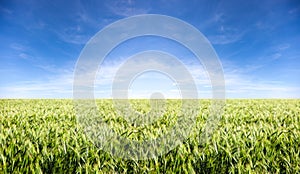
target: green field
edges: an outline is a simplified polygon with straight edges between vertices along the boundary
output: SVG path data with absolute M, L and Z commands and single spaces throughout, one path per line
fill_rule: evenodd
M 210 102 L 206 100 L 200 100 L 200 111 L 196 120 L 196 127 L 191 128 L 192 132 L 189 138 L 173 150 L 157 158 L 145 160 L 126 160 L 114 157 L 94 145 L 84 133 L 82 128 L 77 122 L 72 100 L 10 100 L 2 99 L 0 103 L 0 173 L 112 173 L 250 173 L 300 173 L 300 100 L 227 100 L 224 112 L 211 139 L 205 144 L 199 144 L 196 137 L 202 130 L 210 110 Z M 166 113 L 173 113 L 173 117 L 167 114 L 160 119 L 150 125 L 140 126 L 128 125 L 121 116 L 112 111 L 112 100 L 97 100 L 99 111 L 108 123 L 117 133 L 130 139 L 141 140 L 146 137 L 156 137 L 160 134 L 166 132 L 176 119 L 177 105 L 175 100 L 169 100 L 167 104 L 171 104 Z M 145 100 L 132 100 L 133 106 L 142 112 L 147 112 L 150 104 Z

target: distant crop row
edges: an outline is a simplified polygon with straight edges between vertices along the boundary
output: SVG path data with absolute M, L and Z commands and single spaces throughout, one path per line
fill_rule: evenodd
M 204 127 L 210 111 L 210 100 L 199 100 L 200 105 L 199 112 L 195 120 L 196 124 L 191 129 L 190 136 L 179 145 L 167 153 L 153 159 L 139 160 L 122 159 L 114 156 L 95 145 L 85 133 L 83 128 L 77 121 L 73 101 L 69 100 L 10 100 L 2 99 L 0 103 L 0 173 L 113 173 L 247 173 L 251 172 L 258 173 L 300 173 L 300 100 L 227 100 L 224 111 L 211 138 L 204 144 L 199 144 L 198 137 Z M 168 100 L 166 104 L 166 111 L 161 118 L 157 118 L 146 125 L 141 124 L 137 125 L 129 123 L 126 119 L 126 115 L 121 115 L 115 111 L 111 100 L 97 100 L 98 112 L 107 125 L 119 135 L 131 140 L 143 140 L 149 138 L 156 138 L 160 135 L 166 133 L 178 120 L 178 113 L 180 109 L 180 101 Z M 149 112 L 150 104 L 145 100 L 131 100 L 132 106 L 141 113 Z

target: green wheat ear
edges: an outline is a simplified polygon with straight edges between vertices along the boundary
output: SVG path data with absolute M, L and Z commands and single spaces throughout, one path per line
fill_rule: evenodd
M 210 100 L 201 100 L 200 111 L 196 119 L 196 127 L 190 127 L 192 131 L 188 139 L 167 153 L 155 158 L 144 160 L 134 160 L 117 158 L 97 147 L 85 133 L 81 126 L 77 122 L 72 100 L 11 100 L 1 99 L 0 104 L 0 173 L 300 173 L 300 100 L 227 100 L 224 112 L 210 139 L 204 143 L 199 142 L 199 133 L 204 132 L 204 127 L 210 111 Z M 150 125 L 137 126 L 129 124 L 122 116 L 112 110 L 112 100 L 96 100 L 99 114 L 106 123 L 118 134 L 137 141 L 156 137 L 167 132 L 176 121 L 178 117 L 166 114 L 154 121 Z M 146 112 L 149 108 L 147 101 L 141 100 L 132 102 L 136 108 Z M 178 113 L 178 105 L 173 100 L 168 107 L 167 113 Z

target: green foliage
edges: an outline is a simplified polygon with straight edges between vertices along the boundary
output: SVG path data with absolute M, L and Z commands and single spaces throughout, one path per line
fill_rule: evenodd
M 82 128 L 77 122 L 72 100 L 0 100 L 0 173 L 300 173 L 300 100 L 227 100 L 225 110 L 217 127 L 209 142 L 201 145 L 198 141 L 198 135 L 201 131 L 209 114 L 210 104 L 209 100 L 200 100 L 200 111 L 196 120 L 197 123 L 188 139 L 179 146 L 166 154 L 154 159 L 142 160 L 127 160 L 116 158 L 96 147 L 84 133 Z M 172 114 L 165 114 L 160 118 L 149 125 L 137 125 L 130 124 L 114 111 L 111 100 L 98 100 L 97 103 L 100 114 L 109 126 L 119 134 L 128 138 L 139 140 L 154 138 L 163 133 L 167 132 L 177 119 L 179 105 L 179 101 L 169 100 L 167 104 L 167 112 Z M 131 100 L 133 107 L 143 113 L 149 112 L 150 103 L 145 100 Z

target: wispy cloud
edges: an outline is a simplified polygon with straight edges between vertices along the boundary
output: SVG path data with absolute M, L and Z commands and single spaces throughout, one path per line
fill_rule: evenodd
M 11 45 L 10 43 L 10 48 L 11 48 L 17 51 L 24 51 L 28 50 L 28 47 L 22 44 L 16 43 L 12 43 Z
M 251 65 L 243 67 L 238 67 L 231 63 L 224 63 L 224 71 L 227 97 L 232 98 L 299 98 L 300 88 L 296 86 L 291 85 L 279 80 L 275 81 L 261 79 L 252 75 L 254 73 L 259 69 L 263 67 L 263 65 Z
M 287 12 L 290 14 L 297 14 L 298 13 L 300 8 L 299 7 L 295 7 L 291 9 Z
M 213 34 L 208 34 L 208 39 L 212 44 L 219 45 L 223 45 L 227 44 L 234 43 L 242 39 L 249 29 L 244 29 L 234 25 L 229 21 L 227 16 L 220 6 L 220 5 L 225 2 L 220 2 L 215 10 L 210 16 L 210 18 L 205 21 L 203 25 L 203 29 L 210 30 L 214 31 Z
M 230 77 L 227 77 L 226 82 L 226 88 L 227 96 L 231 98 L 298 98 L 300 97 L 299 92 L 300 92 L 300 88 L 299 87 L 291 86 L 285 84 L 279 81 L 274 81 L 252 80 L 248 79 L 248 80 L 236 78 L 230 79 Z
M 242 31 L 236 28 L 226 28 L 222 25 L 220 29 L 219 34 L 211 35 L 208 36 L 208 40 L 213 44 L 219 45 L 223 45 L 227 44 L 234 43 L 241 40 L 245 34 L 246 32 L 247 31 Z
M 34 80 L 21 80 L 4 84 L 0 86 L 0 98 L 72 98 L 73 77 L 74 62 L 69 62 L 61 66 L 50 64 L 34 64 L 32 68 L 37 67 L 44 71 L 44 72 L 47 75 L 39 76 L 44 78 L 38 78 Z
M 18 57 L 25 60 L 31 60 L 29 61 L 33 60 L 33 56 L 31 54 L 32 51 L 31 48 L 23 44 L 17 43 L 13 43 L 8 46 L 14 51 L 14 52 L 17 56 Z
M 277 60 L 283 57 L 284 57 L 284 56 L 289 49 L 290 48 L 290 44 L 286 43 L 279 43 L 281 44 L 277 44 L 271 47 L 267 50 L 265 51 L 267 51 L 266 55 L 259 59 L 263 59 L 268 61 L 266 62 L 269 62 Z
M 290 48 L 290 44 L 286 43 L 282 44 L 281 44 L 277 46 L 277 49 L 280 51 L 286 50 L 286 49 Z
M 300 88 L 286 84 L 280 81 L 268 81 L 255 78 L 249 74 L 256 71 L 258 69 L 262 68 L 262 65 L 247 65 L 243 68 L 239 68 L 229 63 L 224 63 L 224 72 L 227 97 L 232 98 L 281 98 L 279 97 L 288 98 L 294 98 L 300 97 L 294 94 L 300 92 Z M 198 88 L 198 93 L 201 98 L 211 98 L 212 90 L 209 77 L 206 72 L 201 66 L 189 64 L 187 68 L 192 75 L 195 81 Z M 111 85 L 112 79 L 117 71 L 119 67 L 117 62 L 114 62 L 114 66 L 109 66 L 103 67 L 102 73 L 110 71 L 111 75 L 98 76 L 102 81 L 107 83 L 105 85 Z M 132 96 L 139 97 L 145 96 L 149 96 L 151 91 L 145 89 L 141 89 L 138 93 L 132 94 L 135 92 L 131 90 Z M 164 90 L 167 96 L 178 97 L 178 93 L 173 93 L 179 90 L 170 89 L 168 90 Z M 146 86 L 150 87 L 153 80 L 162 83 L 165 81 L 159 81 L 159 79 L 153 79 L 153 77 L 144 76 L 143 78 L 152 78 L 152 81 Z M 110 88 L 107 88 L 107 91 L 111 93 Z M 98 87 L 105 84 L 105 83 L 101 83 Z
M 5 8 L 1 6 L 0 7 L 0 12 L 6 14 L 10 15 L 14 12 L 13 11 L 7 8 Z
M 271 58 L 271 60 L 275 60 L 280 58 L 282 55 L 281 53 L 275 53 L 270 56 Z
M 113 13 L 116 15 L 124 17 L 127 17 L 140 14 L 146 14 L 148 13 L 150 9 L 149 8 L 145 8 L 137 7 L 135 5 L 136 2 L 131 0 L 121 0 L 119 1 L 114 1 L 107 4 L 106 5 L 111 11 Z
M 71 98 L 72 96 L 73 73 L 74 72 L 70 71 L 69 72 L 57 74 L 49 77 L 42 80 L 22 81 L 17 82 L 4 85 L 0 87 L 0 98 Z
M 257 67 L 239 68 L 225 64 L 224 67 L 224 72 L 226 87 L 226 94 L 228 98 L 299 98 L 300 88 L 286 84 L 280 81 L 271 81 L 261 80 L 248 75 L 247 72 L 255 71 Z M 0 87 L 0 97 L 3 98 L 72 98 L 73 94 L 73 78 L 74 80 L 73 68 L 69 67 L 68 69 L 57 69 L 53 66 L 39 66 L 49 72 L 55 71 L 60 72 L 40 81 L 23 81 Z M 159 91 L 167 98 L 180 98 L 180 91 L 171 80 L 167 81 L 166 77 L 154 76 L 145 74 L 147 75 L 141 77 L 137 83 L 132 89 L 128 89 L 129 97 L 136 98 L 149 98 L 154 89 L 160 89 Z M 100 66 L 100 69 L 95 80 L 95 96 L 100 98 L 104 97 L 107 98 L 111 97 L 111 88 L 114 77 L 122 62 L 113 61 L 104 65 L 106 66 Z M 204 69 L 199 66 L 187 65 L 187 68 L 192 75 L 196 83 L 198 90 L 199 98 L 211 98 L 212 90 L 209 77 L 208 76 Z M 160 88 L 152 88 L 150 87 L 156 84 L 160 84 Z M 163 85 L 164 83 L 169 85 Z
M 62 78 L 61 77 L 58 79 L 53 79 L 42 81 L 25 81 L 12 84 L 1 87 L 0 88 L 0 97 L 3 98 L 71 98 L 72 96 L 72 85 L 71 87 L 72 81 L 71 83 L 72 78 L 66 78 L 68 77 Z
M 65 28 L 61 30 L 53 30 L 53 31 L 60 39 L 61 40 L 67 43 L 75 44 L 79 45 L 83 45 L 86 44 L 91 37 L 92 35 L 82 32 L 80 27 L 79 25 L 75 25 L 77 26 L 69 27 Z
M 20 53 L 19 56 L 20 58 L 25 59 L 30 59 L 31 57 L 31 56 L 25 53 Z

